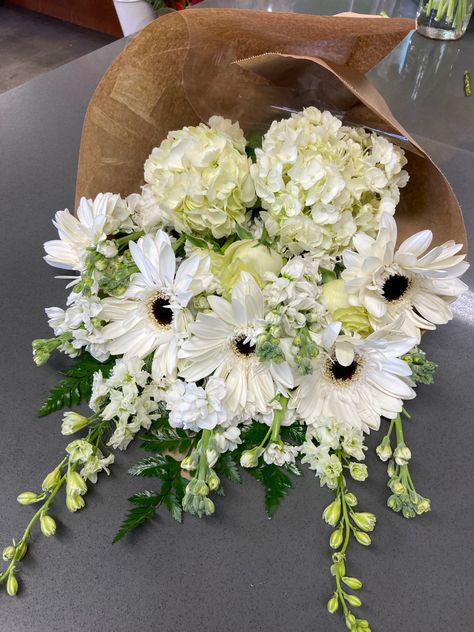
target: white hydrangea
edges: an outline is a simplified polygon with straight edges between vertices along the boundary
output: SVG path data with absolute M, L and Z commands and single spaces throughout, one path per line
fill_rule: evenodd
M 176 380 L 165 393 L 165 401 L 169 412 L 169 422 L 172 427 L 188 429 L 197 432 L 202 429 L 211 429 L 226 422 L 228 417 L 223 401 L 226 396 L 226 386 L 223 379 L 211 376 L 207 381 L 205 388 L 198 386 L 193 382 L 187 383 L 181 380 Z
M 250 168 L 257 194 L 265 211 L 262 215 L 270 237 L 278 238 L 293 254 L 308 250 L 316 256 L 335 259 L 350 243 L 357 232 L 377 233 L 379 215 L 383 211 L 393 213 L 399 200 L 399 188 L 406 184 L 408 177 L 402 168 L 406 161 L 402 150 L 385 139 L 360 129 L 344 127 L 339 120 L 327 111 L 322 112 L 313 106 L 286 119 L 274 122 L 263 138 L 261 149 L 256 149 L 256 162 Z
M 145 179 L 154 197 L 156 207 L 150 210 L 150 195 L 146 188 L 144 192 L 146 211 L 138 211 L 138 222 L 149 230 L 151 222 L 156 221 L 157 225 L 168 224 L 180 232 L 206 233 L 210 231 L 216 239 L 235 233 L 235 223 L 245 223 L 246 209 L 255 202 L 255 192 L 250 173 L 251 160 L 245 154 L 245 138 L 238 124 L 214 115 L 206 125 L 202 123 L 196 127 L 185 127 L 180 130 L 170 132 L 160 146 L 154 149 L 145 163 Z

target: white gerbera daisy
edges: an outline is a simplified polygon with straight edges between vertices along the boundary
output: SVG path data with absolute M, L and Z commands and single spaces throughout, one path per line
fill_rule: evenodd
M 182 346 L 179 357 L 187 362 L 179 374 L 188 381 L 194 382 L 211 375 L 223 378 L 226 384 L 227 391 L 224 403 L 231 415 L 235 415 L 244 410 L 250 414 L 269 412 L 271 402 L 279 392 L 286 394 L 286 389 L 293 387 L 293 377 L 291 369 L 287 363 L 260 362 L 255 353 L 257 335 L 262 331 L 264 312 L 264 302 L 262 292 L 250 274 L 243 272 L 232 293 L 232 298 L 230 302 L 220 297 L 210 296 L 208 300 L 212 311 L 207 314 L 199 313 L 195 323 L 190 325 L 191 336 Z
M 463 246 L 449 241 L 426 252 L 434 238 L 430 229 L 419 232 L 402 242 L 396 252 L 397 228 L 395 221 L 390 215 L 384 214 L 379 232 L 375 239 L 363 234 L 356 235 L 353 240 L 356 251 L 344 251 L 343 256 L 345 269 L 342 275 L 352 304 L 364 305 L 370 315 L 373 327 L 377 328 L 393 321 L 403 315 L 404 319 L 400 327 L 407 335 L 414 336 L 419 343 L 422 329 L 435 329 L 437 325 L 447 323 L 453 316 L 448 304 L 468 288 L 459 278 L 470 265 L 464 261 L 465 255 L 458 254 Z
M 184 260 L 177 269 L 175 255 L 168 235 L 160 229 L 155 236 L 147 235 L 139 239 L 137 243 L 130 242 L 130 252 L 140 272 L 133 275 L 130 286 L 121 298 L 104 298 L 101 318 L 111 322 L 102 329 L 103 337 L 108 340 L 110 352 L 114 355 L 124 354 L 143 358 L 153 353 L 152 374 L 154 379 L 158 381 L 165 377 L 175 377 L 178 351 L 181 339 L 185 336 L 190 315 L 186 308 L 191 298 L 205 289 L 210 279 L 210 260 L 196 255 Z
M 47 255 L 43 258 L 51 265 L 59 268 L 82 271 L 84 263 L 84 257 L 88 248 L 96 247 L 107 240 L 107 236 L 115 232 L 120 228 L 126 230 L 129 222 L 131 229 L 132 225 L 129 219 L 130 211 L 126 201 L 116 194 L 108 193 L 99 193 L 94 200 L 81 198 L 76 218 L 66 209 L 56 213 L 53 222 L 59 233 L 59 240 L 47 241 L 44 245 Z
M 354 427 L 367 432 L 371 429 L 378 430 L 381 416 L 392 419 L 402 410 L 403 400 L 414 398 L 413 383 L 409 378 L 411 370 L 407 364 L 399 358 L 413 347 L 416 341 L 397 332 L 386 332 L 382 330 L 375 332 L 365 339 L 349 339 L 345 336 L 338 354 L 336 337 L 340 326 L 330 326 L 330 334 L 324 342 L 326 352 L 322 351 L 313 362 L 313 373 L 301 378 L 299 386 L 290 405 L 297 409 L 299 416 L 309 424 L 314 423 L 321 417 L 335 418 L 347 427 Z

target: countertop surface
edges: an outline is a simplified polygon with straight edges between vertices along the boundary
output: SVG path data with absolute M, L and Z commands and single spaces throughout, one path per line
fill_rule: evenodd
M 226 497 L 218 499 L 216 516 L 201 521 L 188 516 L 180 526 L 166 514 L 112 547 L 111 540 L 127 509 L 127 497 L 148 485 L 126 474 L 127 467 L 142 455 L 133 447 L 118 456 L 110 477 L 103 476 L 86 498 L 87 509 L 72 515 L 58 502 L 53 512 L 59 523 L 57 536 L 47 540 L 35 531 L 30 552 L 21 565 L 21 591 L 15 600 L 1 592 L 0 632 L 108 632 L 200 630 L 231 632 L 336 632 L 345 629 L 342 619 L 328 615 L 324 607 L 333 587 L 329 572 L 328 529 L 321 521 L 321 512 L 331 496 L 307 470 L 271 521 L 265 517 L 261 489 L 248 475 L 242 486 L 226 484 Z M 0 185 L 2 214 L 1 281 L 1 337 L 0 545 L 21 534 L 32 511 L 14 500 L 20 491 L 39 488 L 42 478 L 58 460 L 68 440 L 60 435 L 60 413 L 39 420 L 33 413 L 57 378 L 63 360 L 58 357 L 40 369 L 31 361 L 31 339 L 49 335 L 43 307 L 65 303 L 64 282 L 54 279 L 54 270 L 42 262 L 42 243 L 55 235 L 50 221 L 54 211 L 72 204 L 82 123 L 87 104 L 101 76 L 127 42 L 122 39 L 0 96 Z M 368 461 L 370 479 L 354 486 L 362 507 L 378 516 L 373 546 L 367 549 L 353 545 L 349 554 L 351 574 L 363 579 L 363 612 L 375 632 L 454 630 L 472 630 L 474 523 L 472 447 L 474 443 L 473 333 L 474 297 L 470 291 L 454 305 L 455 321 L 422 339 L 428 357 L 439 364 L 434 387 L 419 387 L 417 399 L 408 404 L 412 419 L 405 437 L 414 454 L 413 473 L 418 490 L 432 499 L 432 512 L 409 522 L 386 509 L 385 467 L 372 454 L 380 436 L 370 435 Z M 463 96 L 463 71 L 474 66 L 474 34 L 470 31 L 459 42 L 434 42 L 412 32 L 370 75 L 396 115 L 446 173 L 463 209 L 468 232 L 473 240 L 474 99 Z M 288 2 L 206 2 L 203 6 L 232 5 L 327 13 L 329 2 Z M 350 9 L 360 11 L 413 11 L 413 2 L 331 2 L 331 12 Z M 472 285 L 472 271 L 464 279 Z

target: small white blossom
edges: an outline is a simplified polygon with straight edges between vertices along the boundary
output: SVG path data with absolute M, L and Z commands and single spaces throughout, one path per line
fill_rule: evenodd
M 197 431 L 201 429 L 212 429 L 216 426 L 227 421 L 227 412 L 223 404 L 226 393 L 225 381 L 220 378 L 212 377 L 208 380 L 205 388 L 199 387 L 193 382 L 189 383 L 179 380 L 173 383 L 165 395 L 166 404 L 169 411 L 169 422 L 172 427 L 181 428 Z

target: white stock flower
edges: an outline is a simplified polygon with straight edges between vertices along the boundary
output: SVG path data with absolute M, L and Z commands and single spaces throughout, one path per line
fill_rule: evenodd
M 240 429 L 236 426 L 223 427 L 221 426 L 215 429 L 213 436 L 217 450 L 222 453 L 235 450 L 242 442 L 240 435 Z
M 300 450 L 302 455 L 301 462 L 303 464 L 307 463 L 309 468 L 315 471 L 320 480 L 320 486 L 326 485 L 331 489 L 336 489 L 338 478 L 342 472 L 342 465 L 340 459 L 334 454 L 330 454 L 328 446 L 324 445 L 317 446 L 311 441 L 305 441 Z
M 250 168 L 257 193 L 266 212 L 262 214 L 267 229 L 271 237 L 276 237 L 294 253 L 309 250 L 321 257 L 334 257 L 350 244 L 353 236 L 360 231 L 376 234 L 379 215 L 383 210 L 393 212 L 399 199 L 398 188 L 406 184 L 407 175 L 401 168 L 406 162 L 402 150 L 374 134 L 368 134 L 364 130 L 343 127 L 340 121 L 327 111 L 322 112 L 313 106 L 286 119 L 274 121 L 263 139 L 261 149 L 256 149 L 256 163 Z
M 94 484 L 97 482 L 97 474 L 104 470 L 109 476 L 110 471 L 108 466 L 114 463 L 115 459 L 114 455 L 110 454 L 105 458 L 103 454 L 97 447 L 94 453 L 85 463 L 80 472 L 80 476 L 86 481 L 88 480 Z
M 122 199 L 119 195 L 110 193 L 99 193 L 94 200 L 81 198 L 77 212 L 77 219 L 68 210 L 58 211 L 53 222 L 59 233 L 59 240 L 48 241 L 43 245 L 47 254 L 44 258 L 52 266 L 71 270 L 82 271 L 87 250 L 98 246 L 105 247 L 104 243 L 109 235 L 115 232 L 119 229 L 126 230 L 129 223 L 130 210 L 127 205 L 127 201 Z
M 286 444 L 271 442 L 265 449 L 263 453 L 263 459 L 268 464 L 274 464 L 281 467 L 285 464 L 294 463 L 299 451 L 298 447 Z
M 342 341 L 335 340 L 341 326 L 336 324 L 330 331 L 325 342 L 326 352 L 322 349 L 314 361 L 312 374 L 302 377 L 298 388 L 294 394 L 291 406 L 295 407 L 301 419 L 311 423 L 321 417 L 333 417 L 348 428 L 353 427 L 368 433 L 370 429 L 378 430 L 381 416 L 392 419 L 402 411 L 403 400 L 415 398 L 415 393 L 411 387 L 413 383 L 409 378 L 412 369 L 399 357 L 407 353 L 416 341 L 397 332 L 388 332 L 381 330 L 372 334 L 365 339 L 350 339 L 345 336 L 341 336 Z
M 271 402 L 278 393 L 286 394 L 286 389 L 293 387 L 293 376 L 290 368 L 286 363 L 260 362 L 255 355 L 256 338 L 261 331 L 264 315 L 264 304 L 262 292 L 251 275 L 242 273 L 239 281 L 233 289 L 231 302 L 216 296 L 208 297 L 212 312 L 198 315 L 196 321 L 190 325 L 191 337 L 183 343 L 179 356 L 185 362 L 179 374 L 188 381 L 197 381 L 211 375 L 223 378 L 226 384 L 227 392 L 224 402 L 231 416 L 238 414 L 243 411 L 249 415 L 259 412 L 264 413 L 269 411 Z
M 168 234 L 160 230 L 154 236 L 150 234 L 139 239 L 137 243 L 130 242 L 130 251 L 134 260 L 140 271 L 133 276 L 129 287 L 121 298 L 107 298 L 102 301 L 104 320 L 112 321 L 101 330 L 104 338 L 108 340 L 108 347 L 111 354 L 143 358 L 153 353 L 152 374 L 155 380 L 159 381 L 162 377 L 175 377 L 178 351 L 181 340 L 186 334 L 188 323 L 191 317 L 187 309 L 190 299 L 204 290 L 210 277 L 209 270 L 210 263 L 208 258 L 201 258 L 196 255 L 184 260 L 178 267 Z
M 376 238 L 360 234 L 354 238 L 354 251 L 345 251 L 342 256 L 346 268 L 342 274 L 351 303 L 365 306 L 375 329 L 404 316 L 400 329 L 420 342 L 421 330 L 435 329 L 437 325 L 447 323 L 453 316 L 448 304 L 468 288 L 459 278 L 470 265 L 464 261 L 465 255 L 459 254 L 463 246 L 449 241 L 428 251 L 433 237 L 431 230 L 421 231 L 406 239 L 396 251 L 397 229 L 395 220 L 390 215 L 384 215 L 381 220 L 381 227 Z
M 164 396 L 167 407 L 170 412 L 169 417 L 169 422 L 172 427 L 185 429 L 197 432 L 203 429 L 212 429 L 227 421 L 227 412 L 223 404 L 226 393 L 225 381 L 220 378 L 212 377 L 206 383 L 205 388 L 198 386 L 193 382 L 187 383 L 181 380 L 176 380 L 166 392 Z
M 249 170 L 251 162 L 245 152 L 245 139 L 239 125 L 214 115 L 206 125 L 202 123 L 196 127 L 185 127 L 180 130 L 170 132 L 160 146 L 154 149 L 145 163 L 145 179 L 154 197 L 156 208 L 149 216 L 156 220 L 158 225 L 167 224 L 172 226 L 179 232 L 204 233 L 210 231 L 216 239 L 234 233 L 235 222 L 244 223 L 246 218 L 246 208 L 255 202 L 255 193 Z M 149 208 L 150 196 L 147 192 L 145 203 Z M 152 228 L 149 218 L 145 223 L 148 229 Z

